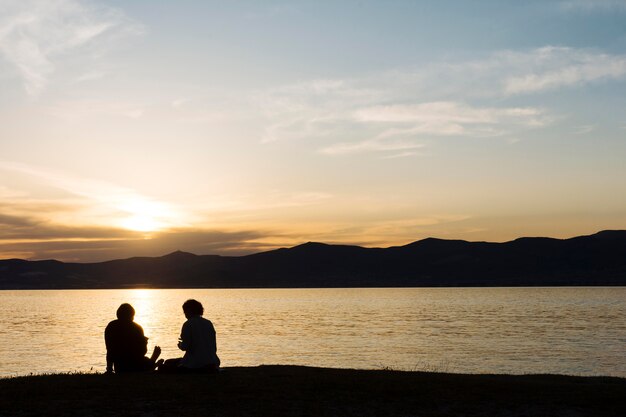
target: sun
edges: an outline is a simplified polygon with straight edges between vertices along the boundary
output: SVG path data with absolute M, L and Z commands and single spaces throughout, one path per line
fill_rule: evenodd
M 177 213 L 167 204 L 138 197 L 134 197 L 118 205 L 118 209 L 124 214 L 117 222 L 122 228 L 133 231 L 146 233 L 155 232 L 165 229 L 179 223 Z
M 152 217 L 148 215 L 135 215 L 122 220 L 121 223 L 122 227 L 129 230 L 141 232 L 153 232 L 157 231 L 162 228 L 162 224 Z

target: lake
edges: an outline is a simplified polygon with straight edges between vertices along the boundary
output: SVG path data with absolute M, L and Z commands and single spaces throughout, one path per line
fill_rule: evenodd
M 78 371 L 105 371 L 104 327 L 115 318 L 116 309 L 123 302 L 131 303 L 137 312 L 135 321 L 141 325 L 149 339 L 149 352 L 157 344 L 162 347 L 164 359 L 182 356 L 176 345 L 184 317 L 181 306 L 186 299 L 195 298 L 203 303 L 206 317 L 214 323 L 222 366 L 254 366 L 262 364 L 290 364 L 346 368 L 421 370 L 467 373 L 553 373 L 579 375 L 608 375 L 626 377 L 626 288 L 464 288 L 326 289 L 176 289 L 0 291 L 0 377 L 34 373 Z

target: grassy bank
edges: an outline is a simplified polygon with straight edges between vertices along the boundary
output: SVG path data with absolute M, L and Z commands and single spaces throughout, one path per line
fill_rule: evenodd
M 345 370 L 288 366 L 263 366 L 246 368 L 227 368 L 217 375 L 55 375 L 23 377 L 0 380 L 0 416 L 62 415 L 101 416 L 127 415 L 132 416 L 207 416 L 455 416 L 626 416 L 626 378 L 577 377 L 546 375 L 511 376 L 505 375 L 465 375 L 418 372 Z

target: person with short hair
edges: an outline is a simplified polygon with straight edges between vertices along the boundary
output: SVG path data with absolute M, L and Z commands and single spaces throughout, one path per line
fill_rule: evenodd
M 106 357 L 106 372 L 111 374 L 114 370 L 116 373 L 133 372 L 154 370 L 156 365 L 156 361 L 161 352 L 160 346 L 155 346 L 152 356 L 148 358 L 144 356 L 147 352 L 147 342 L 148 338 L 144 336 L 144 332 L 141 326 L 134 322 L 135 310 L 130 304 L 125 303 L 120 305 L 116 313 L 118 319 L 112 321 L 107 325 L 104 335 L 107 352 Z
M 204 309 L 201 303 L 193 299 L 189 299 L 183 305 L 183 311 L 187 320 L 182 327 L 181 333 L 178 344 L 179 349 L 186 352 L 182 358 L 170 359 L 162 363 L 159 360 L 159 370 L 163 372 L 179 372 L 183 373 L 206 372 L 218 372 L 221 361 L 217 355 L 216 336 L 216 332 L 211 321 L 203 317 Z

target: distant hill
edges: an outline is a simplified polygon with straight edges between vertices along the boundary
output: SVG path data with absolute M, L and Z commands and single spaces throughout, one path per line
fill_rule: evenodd
M 140 257 L 96 263 L 65 263 L 53 260 L 31 261 L 16 259 L 0 260 L 0 289 L 46 289 L 150 287 L 162 288 L 372 287 L 505 286 L 626 286 L 626 231 L 600 231 L 593 235 L 567 239 L 537 238 L 522 238 L 503 243 L 474 242 L 428 238 L 404 246 L 385 248 L 367 248 L 343 245 L 330 245 L 311 242 L 290 248 L 285 248 L 244 256 L 233 257 L 213 255 L 200 256 L 183 252 L 176 252 L 160 257 Z

